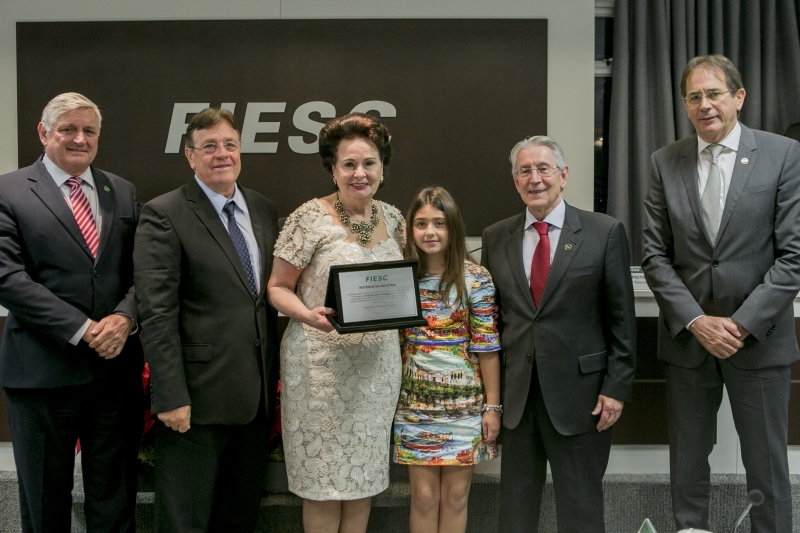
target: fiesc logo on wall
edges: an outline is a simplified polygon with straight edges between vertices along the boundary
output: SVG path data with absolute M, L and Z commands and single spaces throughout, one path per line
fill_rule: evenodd
M 280 130 L 286 110 L 286 102 L 248 102 L 241 130 L 241 153 L 260 153 L 275 154 L 278 149 L 278 142 L 270 141 L 256 140 L 260 134 L 277 134 Z M 318 152 L 318 134 L 325 123 L 312 120 L 311 115 L 316 114 L 323 119 L 338 117 L 336 108 L 330 103 L 322 101 L 311 101 L 297 107 L 292 116 L 292 125 L 298 130 L 314 136 L 314 142 L 306 142 L 303 135 L 288 136 L 288 146 L 295 154 L 314 154 Z M 181 140 L 186 131 L 191 116 L 209 107 L 210 103 L 175 103 L 166 142 L 165 153 L 179 153 L 181 149 Z M 348 112 L 376 113 L 383 118 L 396 117 L 396 107 L 390 103 L 379 100 L 360 102 Z M 228 110 L 235 114 L 236 103 L 222 103 L 220 107 Z M 262 115 L 274 116 L 274 120 L 266 120 Z

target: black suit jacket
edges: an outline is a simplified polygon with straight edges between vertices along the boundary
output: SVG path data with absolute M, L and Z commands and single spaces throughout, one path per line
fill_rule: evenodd
M 499 324 L 502 352 L 501 393 L 504 407 L 503 426 L 512 429 L 520 422 L 527 401 L 533 366 L 537 365 L 541 390 L 549 416 L 558 432 L 564 435 L 574 435 L 595 429 L 597 417 L 590 416 L 600 394 L 622 401 L 630 401 L 635 368 L 636 330 L 634 302 L 627 239 L 624 228 L 620 222 L 606 215 L 585 211 L 566 205 L 565 221 L 539 307 L 534 306 L 522 261 L 522 247 L 525 213 L 501 221 L 484 230 L 482 244 L 482 263 L 490 272 L 495 285 L 500 314 Z
M 193 178 L 188 184 L 148 202 L 143 208 L 136 235 L 134 252 L 135 278 L 145 352 L 151 368 L 151 398 L 153 414 L 192 405 L 191 422 L 198 424 L 246 424 L 255 418 L 262 393 L 271 412 L 277 378 L 272 363 L 277 360 L 277 313 L 268 303 L 265 292 L 277 230 L 277 213 L 275 205 L 257 192 L 242 187 L 261 257 L 260 290 L 257 300 L 252 297 L 248 280 L 230 236 L 204 191 Z
M 88 318 L 99 320 L 115 312 L 121 312 L 137 320 L 132 274 L 132 249 L 139 208 L 134 186 L 118 176 L 92 168 L 102 220 L 97 258 L 92 257 L 71 210 L 43 163 L 39 160 L 30 166 L 0 177 L 0 304 L 9 310 L 0 347 L 0 388 L 47 388 L 81 384 L 119 373 L 141 372 L 142 364 L 141 345 L 135 340 L 127 342 L 120 355 L 110 360 L 102 359 L 82 341 L 76 347 L 68 343 Z

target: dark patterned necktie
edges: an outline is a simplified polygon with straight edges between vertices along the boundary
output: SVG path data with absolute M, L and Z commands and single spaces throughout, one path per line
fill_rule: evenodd
M 227 215 L 229 233 L 243 266 L 251 287 L 251 292 L 254 299 L 258 296 L 253 268 L 250 254 L 248 246 L 244 236 L 237 224 L 235 217 L 235 202 L 232 200 L 225 204 L 222 211 Z

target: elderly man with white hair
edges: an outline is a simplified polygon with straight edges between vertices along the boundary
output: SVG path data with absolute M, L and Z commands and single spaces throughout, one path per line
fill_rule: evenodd
M 71 531 L 72 488 L 76 441 L 81 443 L 87 532 L 135 532 L 136 458 L 142 421 L 141 388 L 143 357 L 140 343 L 127 340 L 136 329 L 137 312 L 133 288 L 132 243 L 140 206 L 132 183 L 90 166 L 97 153 L 101 119 L 97 105 L 78 93 L 64 93 L 52 99 L 45 108 L 37 130 L 45 153 L 32 165 L 0 177 L 0 304 L 9 310 L 0 348 L 0 388 L 5 389 L 19 485 L 22 531 L 56 533 Z

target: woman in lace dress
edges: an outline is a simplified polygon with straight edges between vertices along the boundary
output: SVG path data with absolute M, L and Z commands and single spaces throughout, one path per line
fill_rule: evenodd
M 389 133 L 376 117 L 355 113 L 331 120 L 320 132 L 319 145 L 324 167 L 331 172 L 335 193 L 305 203 L 287 218 L 275 247 L 275 259 L 268 287 L 271 304 L 291 319 L 281 343 L 281 397 L 284 444 L 290 491 L 304 498 L 303 520 L 306 533 L 366 530 L 370 509 L 370 497 L 388 488 L 388 461 L 391 427 L 401 381 L 401 363 L 398 333 L 394 330 L 341 335 L 334 331 L 326 316 L 334 311 L 323 304 L 331 265 L 403 259 L 405 224 L 397 208 L 372 198 L 383 183 L 390 156 Z

